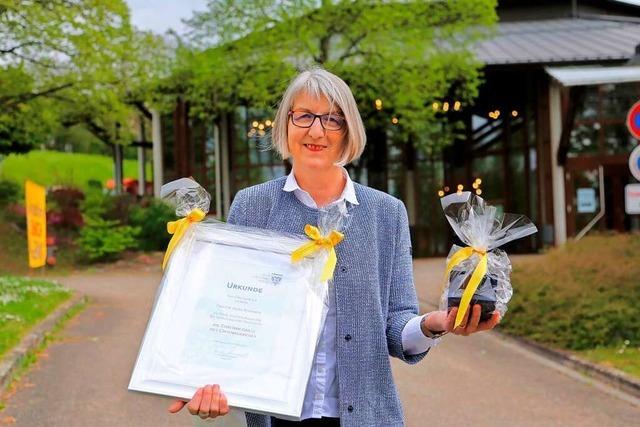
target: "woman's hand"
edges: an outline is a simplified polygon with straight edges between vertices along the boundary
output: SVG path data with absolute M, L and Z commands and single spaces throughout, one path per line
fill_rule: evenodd
M 203 419 L 226 415 L 229 411 L 229 408 L 226 396 L 221 391 L 219 385 L 215 384 L 213 385 L 207 385 L 197 390 L 191 400 L 188 402 L 178 399 L 173 402 L 168 409 L 170 413 L 178 413 L 186 404 L 189 411 L 192 415 L 197 415 Z
M 467 316 L 458 327 L 454 329 L 455 320 L 458 311 L 457 307 L 452 308 L 449 312 L 445 311 L 436 311 L 429 314 L 421 323 L 421 327 L 424 333 L 425 328 L 432 332 L 437 332 L 442 331 L 451 332 L 457 335 L 462 335 L 467 336 L 473 333 L 493 329 L 500 321 L 500 313 L 494 312 L 491 318 L 483 322 L 480 322 L 481 308 L 480 304 L 475 304 L 468 312 Z

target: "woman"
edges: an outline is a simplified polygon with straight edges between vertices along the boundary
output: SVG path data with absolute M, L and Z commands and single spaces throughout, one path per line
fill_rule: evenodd
M 365 145 L 365 131 L 353 95 L 344 81 L 323 69 L 315 68 L 298 74 L 286 90 L 275 117 L 272 138 L 274 147 L 283 158 L 292 160 L 293 167 L 290 175 L 239 191 L 231 207 L 229 223 L 302 234 L 305 224 L 317 225 L 319 208 L 341 203 L 351 215 L 344 240 L 336 246 L 338 260 L 329 297 L 329 309 L 315 357 L 305 396 L 301 422 L 285 421 L 263 415 L 246 414 L 249 427 L 314 426 L 404 426 L 400 403 L 392 377 L 389 355 L 413 364 L 419 362 L 444 332 L 465 335 L 492 328 L 500 321 L 498 312 L 487 322 L 479 323 L 480 305 L 474 306 L 466 322 L 453 330 L 456 311 L 435 311 L 418 317 L 418 305 L 413 280 L 410 236 L 406 209 L 401 201 L 387 194 L 352 182 L 343 166 L 361 156 Z M 207 385 L 197 391 L 190 402 L 175 401 L 168 410 L 177 413 L 186 403 L 190 412 L 203 418 L 225 415 L 228 411 L 227 399 L 217 385 Z

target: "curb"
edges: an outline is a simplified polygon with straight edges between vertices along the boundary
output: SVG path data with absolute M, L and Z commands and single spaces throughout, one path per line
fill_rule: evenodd
M 503 339 L 525 348 L 530 351 L 536 354 L 563 366 L 600 381 L 614 388 L 635 398 L 640 399 L 640 380 L 616 369 L 602 366 L 578 357 L 568 351 L 551 348 L 528 339 L 511 335 L 501 331 L 492 330 L 491 333 L 496 335 Z M 421 300 L 420 303 L 422 311 L 437 309 L 434 304 Z
M 23 339 L 0 360 L 0 391 L 4 391 L 12 381 L 16 370 L 19 366 L 21 361 L 40 346 L 48 333 L 52 331 L 61 319 L 73 308 L 87 301 L 87 298 L 83 295 L 78 293 L 74 293 L 69 300 L 65 302 L 34 327 Z
M 538 354 L 554 361 L 564 366 L 603 382 L 621 391 L 640 399 L 640 380 L 637 379 L 619 370 L 600 365 L 594 363 L 578 357 L 567 351 L 551 348 L 525 338 L 513 336 L 499 331 L 493 331 L 502 338 L 510 340 Z

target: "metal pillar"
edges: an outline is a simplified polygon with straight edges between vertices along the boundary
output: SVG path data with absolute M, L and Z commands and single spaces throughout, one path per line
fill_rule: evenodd
M 154 197 L 159 198 L 160 196 L 161 188 L 163 184 L 163 151 L 162 144 L 161 121 L 161 116 L 158 110 L 154 109 L 152 112 L 152 147 L 153 175 L 153 179 Z

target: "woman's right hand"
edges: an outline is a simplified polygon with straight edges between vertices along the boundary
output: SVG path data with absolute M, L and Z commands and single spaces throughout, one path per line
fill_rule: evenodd
M 198 415 L 201 419 L 214 418 L 225 415 L 229 412 L 229 408 L 226 396 L 221 392 L 219 385 L 215 384 L 213 385 L 207 385 L 198 389 L 190 401 L 188 402 L 178 399 L 173 402 L 168 409 L 170 413 L 177 413 L 186 405 L 189 411 L 193 415 Z

